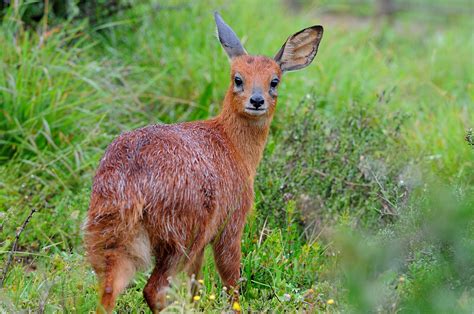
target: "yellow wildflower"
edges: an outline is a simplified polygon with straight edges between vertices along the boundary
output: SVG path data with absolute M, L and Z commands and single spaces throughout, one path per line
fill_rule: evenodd
M 327 300 L 327 304 L 330 305 L 334 304 L 336 302 L 332 299 L 328 299 L 330 300 Z
M 200 284 L 204 284 L 204 280 L 203 279 L 199 279 L 198 281 Z
M 234 302 L 232 308 L 233 310 L 237 311 L 241 311 L 241 307 L 239 303 L 238 302 Z
M 198 301 L 202 298 L 198 295 L 197 295 L 193 297 L 194 302 L 195 301 Z
M 215 300 L 216 298 L 217 297 L 213 294 L 211 294 L 211 296 L 210 294 L 208 298 L 211 300 Z

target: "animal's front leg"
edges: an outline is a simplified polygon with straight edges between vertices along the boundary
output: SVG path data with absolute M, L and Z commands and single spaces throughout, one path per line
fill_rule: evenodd
M 231 295 L 231 303 L 238 302 L 238 287 L 240 276 L 241 248 L 241 244 L 242 232 L 245 221 L 245 212 L 236 211 L 231 218 L 220 235 L 216 240 L 213 245 L 215 263 L 224 286 L 226 287 Z

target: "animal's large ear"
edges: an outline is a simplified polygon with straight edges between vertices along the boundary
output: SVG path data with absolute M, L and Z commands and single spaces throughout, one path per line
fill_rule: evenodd
M 319 44 L 323 35 L 323 26 L 317 25 L 302 30 L 294 34 L 288 38 L 274 58 L 274 59 L 279 65 L 283 72 L 297 70 L 308 66 L 313 60 L 317 53 Z
M 231 59 L 238 56 L 247 54 L 235 32 L 226 24 L 218 12 L 214 12 L 215 22 L 216 22 L 217 30 L 218 37 L 220 42 L 227 54 Z

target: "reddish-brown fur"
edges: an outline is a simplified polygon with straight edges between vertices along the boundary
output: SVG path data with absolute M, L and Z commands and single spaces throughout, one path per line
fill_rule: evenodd
M 257 167 L 260 161 L 278 97 L 267 92 L 263 94 L 269 108 L 265 115 L 251 116 L 243 110 L 252 92 L 252 87 L 260 87 L 265 91 L 274 77 L 280 78 L 282 73 L 276 61 L 266 57 L 242 55 L 231 60 L 231 81 L 237 72 L 244 78 L 246 89 L 241 93 L 235 93 L 232 82 L 227 92 L 220 115 L 210 120 L 168 125 L 153 125 L 122 134 L 110 145 L 101 161 L 94 180 L 87 222 L 85 226 L 85 244 L 89 260 L 97 274 L 100 282 L 101 305 L 108 312 L 113 309 L 116 297 L 126 286 L 137 270 L 146 268 L 151 263 L 151 255 L 155 258 L 154 270 L 144 290 L 145 298 L 152 311 L 160 311 L 165 305 L 165 296 L 169 278 L 185 268 L 189 274 L 199 274 L 204 249 L 207 244 L 212 243 L 217 268 L 224 284 L 230 288 L 236 288 L 240 277 L 241 237 L 245 219 L 253 204 L 253 185 Z
M 88 258 L 98 276 L 100 284 L 101 306 L 106 312 L 111 312 L 117 297 L 132 278 L 136 270 L 146 268 L 155 259 L 154 269 L 144 289 L 144 298 L 154 312 L 164 309 L 169 278 L 184 268 L 191 275 L 199 275 L 205 246 L 212 243 L 216 265 L 224 285 L 236 290 L 240 275 L 241 239 L 245 218 L 253 204 L 253 185 L 257 167 L 260 161 L 277 101 L 277 86 L 283 72 L 297 70 L 309 65 L 316 55 L 323 32 L 322 26 L 313 26 L 302 30 L 289 37 L 274 59 L 260 56 L 249 56 L 232 30 L 216 11 L 215 18 L 219 40 L 231 61 L 231 83 L 225 97 L 221 114 L 210 120 L 168 125 L 153 125 L 122 134 L 110 145 L 101 161 L 94 180 L 88 216 L 85 226 L 85 244 Z

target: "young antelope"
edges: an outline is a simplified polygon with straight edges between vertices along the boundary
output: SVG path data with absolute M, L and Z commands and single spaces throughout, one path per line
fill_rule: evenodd
M 100 300 L 99 311 L 111 312 L 117 297 L 133 277 L 136 271 L 145 269 L 154 263 L 154 269 L 144 289 L 144 297 L 152 312 L 158 312 L 166 306 L 166 293 L 170 278 L 185 269 L 189 275 L 199 276 L 204 250 L 207 244 L 212 244 L 216 266 L 223 283 L 230 291 L 237 290 L 240 276 L 241 238 L 246 216 L 252 206 L 254 194 L 253 187 L 257 167 L 260 162 L 277 101 L 277 90 L 283 73 L 307 67 L 316 55 L 323 33 L 322 26 L 313 26 L 302 30 L 289 37 L 274 58 L 248 55 L 234 31 L 215 13 L 218 37 L 231 62 L 230 82 L 220 114 L 209 120 L 166 125 L 153 125 L 123 133 L 110 144 L 101 160 L 94 179 L 87 220 L 84 227 L 87 256 L 98 277 L 100 285 Z

